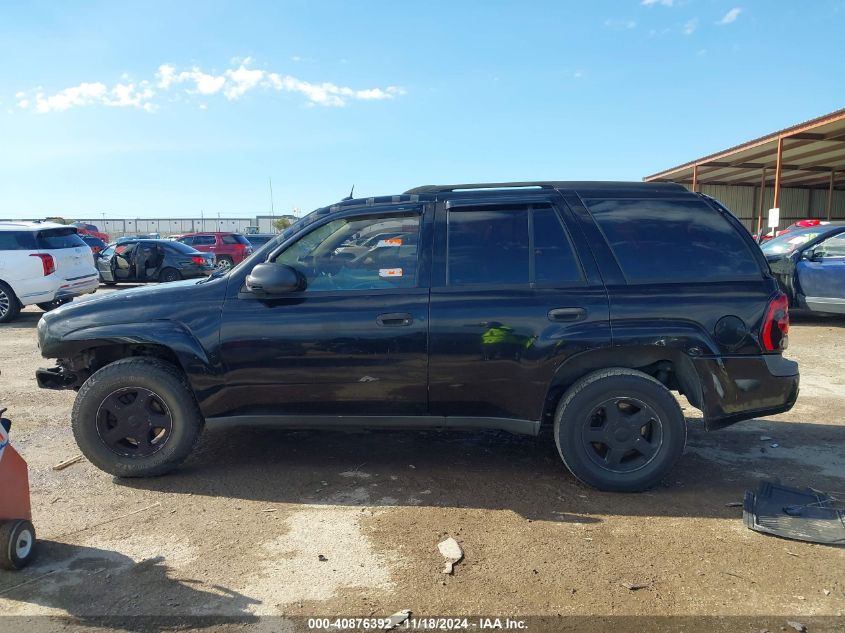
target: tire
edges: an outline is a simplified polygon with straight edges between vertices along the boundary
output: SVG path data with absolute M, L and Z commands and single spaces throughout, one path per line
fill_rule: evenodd
M 171 364 L 157 359 L 136 357 L 119 360 L 104 367 L 88 378 L 79 390 L 72 412 L 72 429 L 78 446 L 89 461 L 105 472 L 120 477 L 150 477 L 162 475 L 172 470 L 190 454 L 198 439 L 204 423 L 193 394 L 183 374 Z
M 19 570 L 26 566 L 33 558 L 36 538 L 35 530 L 31 522 L 27 520 L 13 520 L 0 524 L 0 569 L 11 570 Z
M 179 271 L 173 268 L 165 268 L 160 272 L 159 277 L 159 282 L 163 283 L 168 282 L 179 281 L 182 277 Z
M 72 301 L 72 298 L 66 298 L 64 299 L 58 299 L 51 302 L 41 303 L 36 304 L 39 308 L 45 312 L 48 312 L 53 310 Z
M 228 271 L 233 267 L 234 263 L 231 257 L 225 256 L 221 256 L 216 258 L 215 267 L 219 269 Z
M 576 478 L 589 485 L 604 491 L 634 492 L 646 490 L 658 484 L 670 471 L 683 452 L 686 442 L 686 421 L 674 396 L 657 380 L 642 372 L 625 368 L 610 368 L 589 374 L 572 385 L 562 396 L 555 415 L 554 436 L 558 451 L 565 465 Z
M 5 283 L 0 281 L 0 323 L 7 323 L 15 320 L 18 316 L 21 309 L 21 305 L 12 289 Z

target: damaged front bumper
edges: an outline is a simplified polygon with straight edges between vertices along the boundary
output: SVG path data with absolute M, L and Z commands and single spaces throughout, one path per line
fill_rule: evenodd
M 36 371 L 36 377 L 37 383 L 40 388 L 56 390 L 78 389 L 80 385 L 80 381 L 78 375 L 74 372 L 62 366 L 58 366 L 53 368 L 41 368 Z

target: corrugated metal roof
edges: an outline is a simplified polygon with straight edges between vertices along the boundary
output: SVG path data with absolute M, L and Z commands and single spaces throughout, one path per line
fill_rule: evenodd
M 694 169 L 698 168 L 698 184 L 757 185 L 761 182 L 764 168 L 766 182 L 774 181 L 777 159 L 777 148 L 779 140 L 783 141 L 781 187 L 829 187 L 832 172 L 840 181 L 839 186 L 845 186 L 845 179 L 840 172 L 845 172 L 845 108 L 817 118 L 791 126 L 770 134 L 646 177 L 645 182 L 693 182 Z

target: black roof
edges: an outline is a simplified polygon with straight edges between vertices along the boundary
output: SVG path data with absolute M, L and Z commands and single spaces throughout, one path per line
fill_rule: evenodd
M 584 198 L 607 196 L 622 198 L 649 194 L 656 197 L 673 197 L 679 194 L 694 195 L 682 184 L 666 182 L 615 181 L 518 181 L 514 182 L 470 183 L 443 185 L 430 185 L 418 186 L 398 195 L 387 195 L 364 198 L 345 198 L 337 203 L 316 209 L 298 220 L 281 233 L 288 236 L 317 221 L 323 216 L 351 208 L 356 208 L 387 204 L 413 204 L 425 200 L 432 200 L 442 193 L 449 193 L 462 198 L 495 194 L 515 194 L 522 190 L 530 188 L 541 190 L 574 190 Z
M 413 188 L 404 193 L 409 194 L 421 194 L 451 192 L 466 190 L 482 190 L 520 188 L 568 189 L 586 189 L 590 190 L 613 189 L 633 189 L 651 191 L 686 191 L 685 186 L 675 183 L 657 183 L 613 181 L 517 181 L 515 182 L 471 183 L 444 185 L 426 185 Z

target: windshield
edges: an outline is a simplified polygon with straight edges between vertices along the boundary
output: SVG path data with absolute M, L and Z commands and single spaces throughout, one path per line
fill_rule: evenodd
M 764 255 L 775 255 L 790 254 L 808 242 L 835 229 L 835 226 L 824 226 L 820 225 L 818 226 L 790 231 L 772 239 L 761 246 Z

